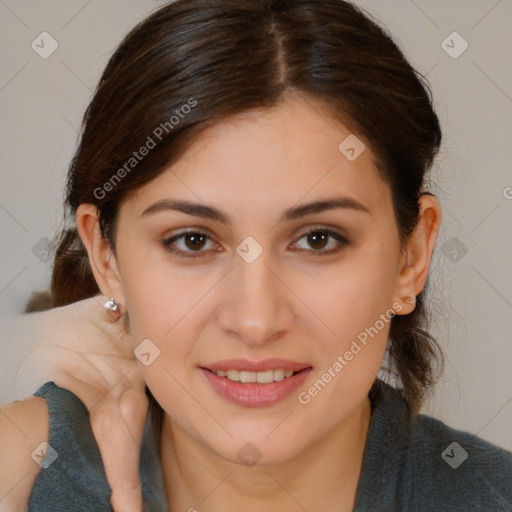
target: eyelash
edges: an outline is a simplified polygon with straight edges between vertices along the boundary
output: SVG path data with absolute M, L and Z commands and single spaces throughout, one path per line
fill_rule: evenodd
M 198 231 L 186 231 L 167 239 L 162 240 L 162 245 L 165 249 L 179 257 L 196 259 L 198 257 L 203 257 L 200 254 L 208 251 L 183 251 L 172 247 L 173 242 L 188 235 L 198 235 L 203 236 L 211 240 L 211 238 L 205 233 Z M 325 256 L 339 252 L 343 247 L 349 245 L 348 240 L 343 236 L 328 229 L 321 229 L 315 228 L 303 234 L 298 240 L 299 240 L 313 233 L 320 234 L 326 234 L 338 241 L 341 245 L 334 249 L 324 250 L 312 250 L 311 252 L 314 257 Z

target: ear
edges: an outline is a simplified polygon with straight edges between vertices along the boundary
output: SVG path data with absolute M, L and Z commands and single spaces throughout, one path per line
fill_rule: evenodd
M 104 239 L 101 233 L 99 222 L 99 213 L 97 207 L 91 204 L 82 204 L 77 208 L 76 217 L 76 222 L 78 230 L 89 257 L 91 268 L 99 288 L 104 295 L 109 298 L 113 297 L 122 306 L 125 302 L 121 284 L 120 275 L 116 259 L 110 243 Z
M 422 290 L 427 280 L 431 259 L 440 225 L 442 216 L 439 202 L 435 196 L 428 194 L 420 195 L 419 202 L 420 211 L 418 224 L 403 248 L 399 266 L 399 271 L 397 283 L 397 301 L 402 304 L 402 308 L 397 314 L 405 315 L 413 311 L 415 307 L 415 298 Z

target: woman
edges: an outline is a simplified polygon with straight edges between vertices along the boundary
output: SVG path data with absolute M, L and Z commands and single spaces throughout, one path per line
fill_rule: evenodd
M 417 414 L 425 394 L 434 382 L 437 345 L 424 329 L 426 281 L 441 217 L 438 200 L 422 186 L 441 143 L 441 132 L 426 86 L 388 35 L 356 7 L 338 0 L 178 2 L 163 6 L 128 34 L 108 64 L 85 116 L 82 137 L 68 175 L 67 204 L 79 231 L 65 231 L 56 257 L 52 293 L 55 305 L 71 304 L 102 292 L 107 310 L 122 317 L 144 382 L 133 376 L 134 390 L 119 407 L 89 419 L 87 409 L 100 408 L 103 397 L 94 386 L 76 397 L 71 386 L 48 382 L 32 398 L 5 408 L 1 427 L 4 440 L 13 424 L 28 436 L 24 445 L 3 442 L 5 454 L 0 483 L 8 492 L 11 509 L 45 510 L 124 510 L 160 510 L 468 510 L 509 510 L 512 506 L 512 461 L 509 453 L 466 432 L 456 431 L 434 419 Z M 386 356 L 403 392 L 375 378 Z M 120 478 L 125 465 L 132 468 L 140 462 L 140 480 Z M 119 424 L 116 411 L 135 416 Z M 146 385 L 150 399 L 149 414 L 141 389 Z M 13 485 L 13 475 L 29 475 Z M 130 380 L 133 365 L 122 375 Z M 115 356 L 125 349 L 114 344 Z

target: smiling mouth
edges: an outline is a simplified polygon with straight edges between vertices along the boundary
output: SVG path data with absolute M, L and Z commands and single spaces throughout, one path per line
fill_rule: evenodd
M 214 391 L 223 398 L 239 406 L 248 407 L 261 407 L 270 406 L 279 402 L 293 393 L 304 381 L 313 370 L 311 366 L 301 363 L 276 359 L 257 362 L 237 359 L 221 361 L 199 368 Z
M 281 381 L 291 377 L 299 372 L 287 369 L 278 368 L 259 372 L 247 371 L 240 371 L 232 369 L 222 370 L 208 370 L 211 372 L 220 377 L 222 377 L 234 382 L 247 383 L 257 383 L 264 384 Z

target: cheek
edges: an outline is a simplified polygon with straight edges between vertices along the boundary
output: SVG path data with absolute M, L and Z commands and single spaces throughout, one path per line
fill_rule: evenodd
M 163 277 L 154 266 L 150 271 L 139 272 L 135 278 L 126 282 L 126 297 L 128 310 L 130 314 L 130 329 L 132 340 L 147 386 L 156 400 L 165 411 L 173 413 L 173 418 L 186 430 L 192 430 L 198 413 L 193 409 L 198 406 L 191 398 L 190 392 L 191 370 L 187 365 L 194 345 L 194 340 L 198 338 L 201 327 L 190 306 L 198 301 L 198 297 L 190 298 L 190 287 Z M 155 280 L 155 274 L 161 277 Z
M 377 244 L 373 246 L 368 245 L 354 252 L 351 256 L 339 264 L 332 267 L 332 271 L 317 275 L 314 280 L 304 286 L 301 292 L 307 299 L 307 304 L 329 329 L 328 339 L 348 341 L 356 337 L 359 333 L 372 326 L 380 319 L 382 314 L 390 313 L 395 291 L 397 252 L 387 249 Z M 379 330 L 387 330 L 378 322 Z
M 319 358 L 317 381 L 313 388 L 305 389 L 302 403 L 315 400 L 315 410 L 324 410 L 327 417 L 330 408 L 336 406 L 340 412 L 346 409 L 348 396 L 362 398 L 380 369 L 386 348 L 393 311 L 392 307 L 396 274 L 398 251 L 376 244 L 372 247 L 369 245 L 345 262 L 309 291 L 307 303 L 329 329 L 322 329 L 328 335 L 317 338 Z
M 171 264 L 166 258 L 164 251 L 160 249 L 149 251 L 143 254 L 138 254 L 135 246 L 133 251 L 125 252 L 130 255 L 124 258 L 122 269 L 122 286 L 127 308 L 130 314 L 130 328 L 135 340 L 145 337 L 158 339 L 164 342 L 183 327 L 182 320 L 194 314 L 194 307 L 208 291 L 213 283 L 212 273 L 208 276 L 180 269 L 179 265 Z

